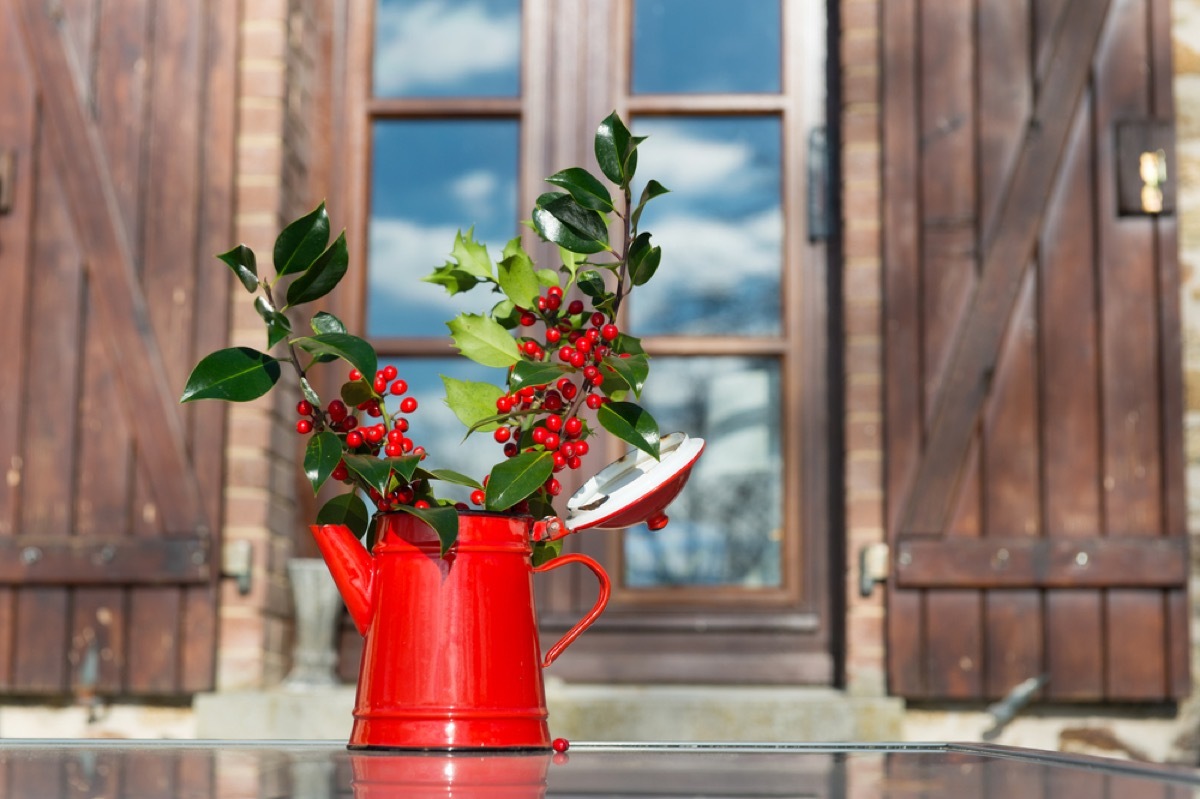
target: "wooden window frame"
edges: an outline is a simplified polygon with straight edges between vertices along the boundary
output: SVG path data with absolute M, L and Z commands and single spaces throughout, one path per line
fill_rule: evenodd
M 808 241 L 804 224 L 806 139 L 811 127 L 825 120 L 827 35 L 824 6 L 801 10 L 798 3 L 782 2 L 783 78 L 779 94 L 635 95 L 628 90 L 633 0 L 523 0 L 521 95 L 509 98 L 375 98 L 371 94 L 374 4 L 329 0 L 336 5 L 332 75 L 341 121 L 332 135 L 331 152 L 344 158 L 341 169 L 331 170 L 331 194 L 341 198 L 354 262 L 366 264 L 369 213 L 372 124 L 385 119 L 516 119 L 520 125 L 518 209 L 530 208 L 547 174 L 572 164 L 590 164 L 595 123 L 615 108 L 624 116 L 778 116 L 780 120 L 784 225 L 782 328 L 778 335 L 741 337 L 647 336 L 642 341 L 651 355 L 739 355 L 775 358 L 780 365 L 784 522 L 780 587 L 769 589 L 701 586 L 685 589 L 623 587 L 622 533 L 597 531 L 567 538 L 567 549 L 591 554 L 609 566 L 615 589 L 607 612 L 555 667 L 557 674 L 572 679 L 616 681 L 826 684 L 838 682 L 836 600 L 840 588 L 831 523 L 832 450 L 829 359 L 830 324 L 825 245 Z M 545 644 L 552 643 L 592 605 L 595 587 L 589 576 L 565 569 L 537 579 Z M 381 357 L 458 357 L 447 338 L 437 337 L 372 339 Z M 365 314 L 366 269 L 357 269 L 347 287 L 343 317 L 361 330 Z M 620 453 L 617 444 L 593 448 L 583 471 L 589 475 Z M 556 252 L 526 231 L 525 244 L 538 262 L 552 263 Z M 564 495 L 578 486 L 564 484 Z

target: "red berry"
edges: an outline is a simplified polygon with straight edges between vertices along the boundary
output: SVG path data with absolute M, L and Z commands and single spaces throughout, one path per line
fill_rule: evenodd
M 401 401 L 400 408 L 401 412 L 406 413 L 412 413 L 418 408 L 418 401 L 413 397 L 407 397 Z
M 327 410 L 331 419 L 335 421 L 339 421 L 346 418 L 347 414 L 347 409 L 344 403 L 340 400 L 334 400 L 329 405 Z
M 557 416 L 549 416 L 545 422 L 546 428 L 553 432 L 558 432 L 563 427 L 563 420 Z
M 366 440 L 372 443 L 378 443 L 383 440 L 385 433 L 382 425 L 375 425 L 364 429 L 364 436 Z
M 376 375 L 376 376 L 373 382 L 373 387 L 376 392 L 381 394 L 388 389 L 388 382 L 381 372 Z
M 545 298 L 545 309 L 552 311 L 558 310 L 561 306 L 562 301 L 561 296 L 550 295 Z
M 385 378 L 390 381 L 396 379 L 398 374 L 398 370 L 396 366 L 392 364 L 386 365 L 382 371 Z
M 385 447 L 385 454 L 389 457 L 400 457 L 403 453 L 403 449 L 399 443 L 388 443 Z
M 582 313 L 584 309 L 584 305 L 582 301 L 578 300 L 573 300 L 568 306 L 567 311 L 569 315 L 574 315 Z
M 557 286 L 550 286 L 547 291 L 547 296 L 549 297 L 561 299 L 563 295 L 563 292 L 561 288 Z
M 593 383 L 599 383 L 600 372 L 597 367 L 590 365 L 583 369 L 583 374 L 586 379 Z
M 476 489 L 478 490 L 473 491 L 470 497 L 471 502 L 476 505 L 482 506 L 485 501 L 485 491 Z
M 567 466 L 567 457 L 562 448 L 561 448 L 553 453 L 553 467 L 554 471 L 560 471 Z
M 556 478 L 550 478 L 545 484 L 546 491 L 552 496 L 558 496 L 561 492 L 561 484 Z
M 561 332 L 556 328 L 548 328 L 545 335 L 547 343 L 552 344 L 557 344 L 561 338 Z
M 592 314 L 590 321 L 593 327 L 600 327 L 606 323 L 606 318 L 604 314 L 599 312 L 596 312 Z
M 403 418 L 399 418 L 395 420 L 394 425 L 395 429 L 405 432 L 409 429 L 409 423 L 407 419 Z
M 593 341 L 587 337 L 583 337 L 578 340 L 575 345 L 578 352 L 585 353 L 589 352 L 593 346 Z
M 586 399 L 586 404 L 589 409 L 596 410 L 604 403 L 604 399 L 601 395 L 591 394 Z
M 421 500 L 417 500 L 413 503 L 413 507 L 419 509 L 426 509 L 430 507 L 429 501 Z
M 501 443 L 509 441 L 511 434 L 510 428 L 506 427 L 499 427 L 494 431 L 493 436 L 496 442 Z
M 573 470 L 577 470 L 581 467 L 582 463 L 580 456 L 576 455 L 568 458 L 568 467 Z
M 394 395 L 403 395 L 408 389 L 407 382 L 401 379 L 397 379 L 390 385 L 390 393 Z
M 564 429 L 568 437 L 574 438 L 579 436 L 581 434 L 583 427 L 582 421 L 577 417 L 570 417 L 564 424 Z
M 564 345 L 559 349 L 558 354 L 559 359 L 564 362 L 570 362 L 572 358 L 576 353 L 573 347 Z
M 577 395 L 578 387 L 571 383 L 569 383 L 561 389 L 563 395 L 566 400 L 572 400 Z
M 358 426 L 358 418 L 354 416 L 348 416 L 342 422 L 344 429 L 348 431 L 352 430 Z
M 513 397 L 506 395 L 497 399 L 496 404 L 497 410 L 501 413 L 507 413 L 511 411 L 513 406 Z
M 543 427 L 537 427 L 533 429 L 531 436 L 534 444 L 544 444 L 548 435 L 548 431 Z
M 331 474 L 331 478 L 338 481 L 343 481 L 347 479 L 349 475 L 348 469 L 343 462 L 339 462 L 338 466 L 334 468 Z
M 586 331 L 585 337 L 594 344 L 601 339 L 601 334 L 598 328 L 591 328 Z
M 619 330 L 616 325 L 611 323 L 603 326 L 600 331 L 602 338 L 608 341 L 615 339 L 619 334 Z
M 311 432 L 313 428 L 311 420 L 307 419 L 299 419 L 296 424 L 296 429 L 299 434 L 307 434 Z
M 310 416 L 313 412 L 313 406 L 306 400 L 302 400 L 298 403 L 296 409 L 299 416 Z
M 532 326 L 536 321 L 536 316 L 532 313 L 527 311 L 521 314 L 520 319 L 520 324 L 523 326 Z
M 538 343 L 532 340 L 528 340 L 523 343 L 522 348 L 526 355 L 533 357 L 539 357 L 541 349 Z
M 575 443 L 575 453 L 579 456 L 583 456 L 587 454 L 589 450 L 589 444 L 585 441 L 579 441 Z
M 352 449 L 355 449 L 363 445 L 364 437 L 360 431 L 355 430 L 348 433 L 346 437 L 346 446 Z
M 573 349 L 567 359 L 572 366 L 577 368 L 581 367 L 585 364 L 587 359 L 584 353 Z
M 509 441 L 504 447 L 503 451 L 506 457 L 514 457 L 518 454 L 519 448 L 516 442 Z
M 386 438 L 389 443 L 400 443 L 404 438 L 403 431 L 397 428 L 394 428 L 386 433 Z
M 357 381 L 362 379 L 362 374 L 359 370 L 355 369 L 351 369 L 348 376 L 350 381 Z
M 543 312 L 547 310 L 548 306 L 547 298 L 540 296 L 536 299 L 536 303 L 538 310 Z
M 569 458 L 577 454 L 574 442 L 567 441 L 561 444 L 558 450 L 565 458 Z
M 564 738 L 557 738 L 552 742 L 552 746 L 555 752 L 559 753 L 563 753 L 568 750 L 570 745 L 568 740 Z

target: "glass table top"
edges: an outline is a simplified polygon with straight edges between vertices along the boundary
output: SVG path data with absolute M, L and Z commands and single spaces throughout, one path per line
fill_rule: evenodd
M 274 742 L 0 741 L 0 783 L 5 799 L 91 799 L 191 797 L 296 797 L 300 799 L 427 797 L 478 799 L 542 799 L 546 797 L 819 797 L 886 798 L 979 797 L 1151 799 L 1200 796 L 1200 770 L 995 746 L 966 744 L 816 745 L 790 744 L 573 744 L 567 754 L 418 754 L 350 752 L 340 743 Z

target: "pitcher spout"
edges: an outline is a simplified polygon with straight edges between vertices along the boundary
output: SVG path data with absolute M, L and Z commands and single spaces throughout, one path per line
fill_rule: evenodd
M 312 534 L 360 635 L 365 635 L 370 624 L 374 607 L 374 592 L 373 579 L 375 570 L 372 557 L 350 529 L 342 524 L 311 525 Z

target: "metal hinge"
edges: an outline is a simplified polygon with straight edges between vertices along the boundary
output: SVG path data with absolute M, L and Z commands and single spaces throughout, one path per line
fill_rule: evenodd
M 870 596 L 876 584 L 886 582 L 889 572 L 890 557 L 888 544 L 880 542 L 863 547 L 859 553 L 859 568 L 860 574 L 859 585 L 860 595 L 864 597 Z
M 16 169 L 16 162 L 15 151 L 7 148 L 0 148 L 0 215 L 9 213 L 12 209 L 15 196 L 14 186 Z
M 806 173 L 807 237 L 810 243 L 828 240 L 834 235 L 834 217 L 831 198 L 831 176 L 833 172 L 827 131 L 826 127 L 816 127 L 809 132 L 807 144 L 807 156 Z
M 222 577 L 236 579 L 239 593 L 244 596 L 250 592 L 252 583 L 253 549 L 250 541 L 242 540 L 224 542 L 222 549 Z

